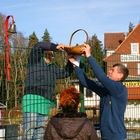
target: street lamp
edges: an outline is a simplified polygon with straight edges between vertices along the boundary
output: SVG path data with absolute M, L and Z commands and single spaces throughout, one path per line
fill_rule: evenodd
M 5 67 L 4 71 L 5 69 L 5 74 L 8 81 L 10 81 L 10 50 L 9 39 L 9 35 L 17 33 L 16 32 L 16 27 L 15 23 L 14 18 L 12 15 L 10 15 L 6 17 L 5 24 L 5 45 L 6 43 L 5 52 Z M 11 16 L 12 20 L 12 24 L 11 22 L 9 26 L 9 20 Z

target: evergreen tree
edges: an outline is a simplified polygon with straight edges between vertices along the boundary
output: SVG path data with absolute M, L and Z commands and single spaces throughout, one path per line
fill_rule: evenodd
M 51 42 L 51 39 L 53 38 L 51 38 L 49 33 L 47 29 L 46 28 L 43 36 L 42 38 L 44 43 L 45 42 Z
M 89 38 L 89 45 L 91 46 L 92 52 L 91 51 L 92 56 L 94 56 L 100 66 L 103 67 L 103 60 L 104 54 L 103 55 L 102 43 L 101 42 L 97 37 L 95 33 L 91 38 L 90 40 Z M 81 63 L 81 67 L 83 67 L 86 72 L 89 76 L 93 77 L 93 73 L 91 69 L 92 68 L 88 68 L 90 67 L 86 59 L 83 57 Z
M 29 37 L 29 42 L 28 47 L 31 48 L 37 43 L 38 43 L 38 39 L 34 31 Z
M 101 42 L 96 35 L 95 33 L 91 38 L 90 40 L 89 38 L 89 45 L 91 46 L 92 50 L 92 54 L 96 59 L 100 66 L 101 65 L 102 66 L 103 57 L 103 53 L 102 44 Z
M 129 24 L 129 30 L 128 28 L 129 32 L 130 33 L 133 29 L 135 27 L 131 21 Z

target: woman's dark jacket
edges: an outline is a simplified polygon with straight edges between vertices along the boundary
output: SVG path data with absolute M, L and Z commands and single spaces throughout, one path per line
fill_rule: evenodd
M 55 64 L 54 63 L 46 64 L 43 58 L 44 58 L 44 52 L 48 50 L 49 51 L 57 51 L 56 46 L 57 48 L 57 44 L 55 44 L 47 42 L 38 42 L 32 49 L 30 55 L 28 59 L 27 69 L 25 85 L 25 94 L 37 94 L 42 96 L 46 98 L 47 99 L 53 99 L 55 95 L 54 90 L 55 90 L 56 80 L 68 77 L 72 72 L 72 66 L 70 62 L 69 61 L 64 69 L 60 68 Z
M 91 122 L 86 116 L 83 112 L 83 114 L 76 113 L 78 114 L 69 115 L 71 116 L 67 115 L 66 116 L 63 114 L 61 115 L 57 114 L 56 116 L 52 117 L 47 126 L 44 137 L 44 140 L 98 140 L 98 138 L 95 130 Z

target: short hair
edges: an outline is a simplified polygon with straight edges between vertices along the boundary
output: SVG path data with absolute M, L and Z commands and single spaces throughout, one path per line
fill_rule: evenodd
M 118 63 L 116 64 L 114 64 L 113 67 L 118 67 L 121 73 L 123 73 L 123 77 L 122 77 L 121 81 L 123 81 L 128 77 L 129 73 L 129 71 L 127 67 L 122 64 Z
M 75 87 L 71 86 L 63 90 L 60 94 L 60 107 L 62 107 L 63 112 L 68 112 L 77 111 L 78 105 L 80 102 L 80 93 L 79 92 Z

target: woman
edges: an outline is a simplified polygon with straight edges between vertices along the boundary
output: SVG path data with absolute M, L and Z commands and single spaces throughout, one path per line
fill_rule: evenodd
M 70 87 L 68 88 L 63 90 L 60 95 L 60 107 L 62 107 L 62 112 L 64 113 L 59 113 L 52 117 L 47 126 L 44 137 L 44 140 L 62 140 L 66 139 L 77 140 L 98 140 L 98 138 L 95 130 L 91 122 L 87 117 L 85 113 L 80 112 L 76 111 L 78 110 L 78 106 L 80 102 L 80 94 L 75 87 Z

